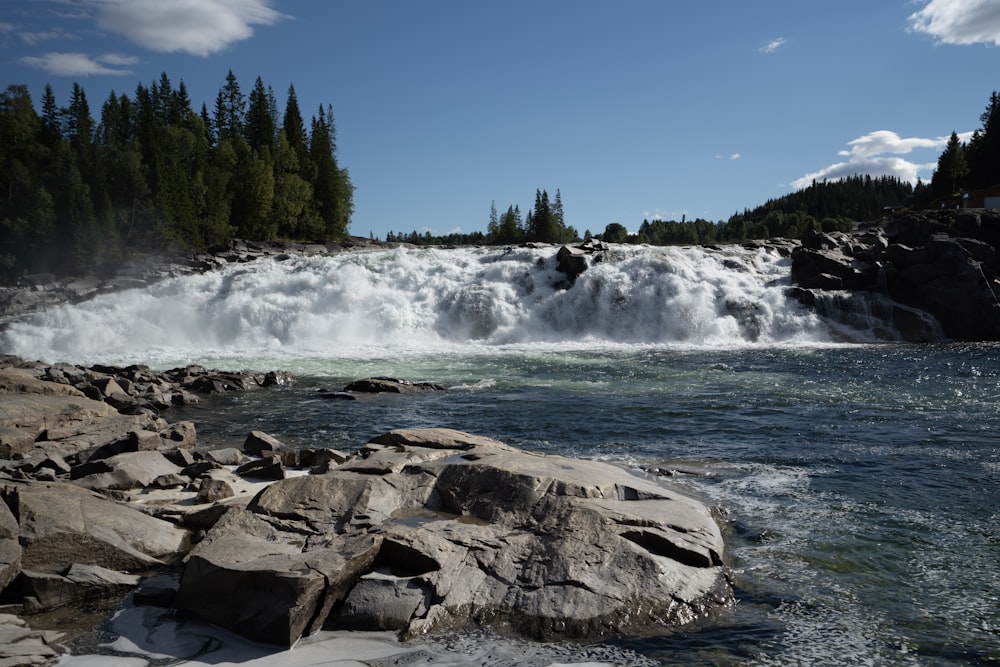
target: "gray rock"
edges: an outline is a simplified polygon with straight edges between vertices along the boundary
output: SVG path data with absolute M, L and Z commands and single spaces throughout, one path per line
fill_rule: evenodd
M 20 541 L 23 549 L 22 567 L 43 573 L 62 574 L 74 563 L 96 565 L 119 571 L 143 571 L 162 566 L 164 561 L 182 551 L 187 531 L 68 483 L 29 483 L 15 483 L 7 487 L 4 497 L 18 521 Z
M 29 451 L 34 447 L 35 437 L 35 433 L 33 432 L 14 427 L 0 426 L 0 459 L 10 459 L 17 455 L 23 454 Z
M 11 512 L 6 503 L 0 502 L 0 590 L 5 589 L 17 576 L 21 570 L 22 547 L 19 542 L 19 526 L 17 520 Z
M 210 622 L 257 640 L 291 647 L 301 636 L 320 630 L 334 604 L 343 600 L 356 579 L 373 564 L 381 541 L 378 536 L 333 537 L 326 545 L 304 552 L 302 535 L 277 530 L 261 518 L 244 510 L 234 508 L 227 511 L 187 558 L 176 602 L 178 608 L 192 612 Z
M 490 439 L 444 429 L 415 429 L 386 433 L 364 448 L 365 461 L 349 461 L 325 474 L 289 478 L 266 487 L 243 512 L 225 514 L 193 552 L 181 581 L 180 605 L 222 626 L 259 639 L 262 625 L 277 628 L 267 641 L 294 642 L 296 632 L 321 625 L 399 630 L 404 637 L 481 625 L 540 639 L 584 638 L 663 631 L 664 627 L 687 622 L 733 601 L 722 563 L 723 545 L 719 529 L 704 506 L 665 487 L 603 463 L 527 453 Z M 322 570 L 330 552 L 343 552 L 345 541 L 377 539 L 377 558 L 345 580 L 341 571 L 336 599 L 318 589 L 314 569 Z M 212 607 L 234 595 L 241 596 L 239 605 Z M 246 610 L 238 620 L 232 606 Z M 248 568 L 257 578 L 245 579 Z
M 347 393 L 415 393 L 445 390 L 444 386 L 439 384 L 426 382 L 412 382 L 401 379 L 382 377 L 377 377 L 353 381 L 342 390 Z
M 285 445 L 277 439 L 270 435 L 261 431 L 252 431 L 245 440 L 243 446 L 243 451 L 248 454 L 257 456 L 261 455 L 263 451 L 276 451 L 285 448 Z
M 61 637 L 63 633 L 51 631 L 33 631 L 24 620 L 11 614 L 0 614 L 0 667 L 19 667 L 29 665 L 49 665 L 63 652 L 56 643 Z
M 92 461 L 107 458 L 126 452 L 154 452 L 160 448 L 160 437 L 157 432 L 142 429 L 130 431 L 120 438 L 97 448 L 88 458 Z
M 280 456 L 273 455 L 256 460 L 250 461 L 240 466 L 235 470 L 236 474 L 244 477 L 273 480 L 280 480 L 285 478 L 285 468 Z
M 223 480 L 215 479 L 205 479 L 201 483 L 196 499 L 197 504 L 213 503 L 234 496 L 235 493 L 231 485 Z
M 180 475 L 181 474 L 168 473 L 157 477 L 148 485 L 150 488 L 159 489 L 165 489 L 181 487 L 185 487 L 190 481 L 189 479 Z
M 181 469 L 157 451 L 123 452 L 108 458 L 95 461 L 73 468 L 71 477 L 78 486 L 94 490 L 101 489 L 126 490 L 147 487 L 160 476 L 180 473 Z
M 226 466 L 238 466 L 248 461 L 247 456 L 241 451 L 234 447 L 228 447 L 209 451 L 204 454 L 205 460 L 210 461 Z
M 116 409 L 105 403 L 89 399 L 83 396 L 62 395 L 58 394 L 23 393 L 3 395 L 3 409 L 0 413 L 0 425 L 37 433 L 44 428 L 55 428 L 94 422 L 117 414 Z
M 185 450 L 193 448 L 196 443 L 196 427 L 191 421 L 182 421 L 170 425 L 167 431 L 160 434 L 165 441 L 169 441 L 169 446 L 173 448 Z
M 208 474 L 210 471 L 224 468 L 220 464 L 210 461 L 198 461 L 185 466 L 179 473 L 192 479 L 197 479 Z

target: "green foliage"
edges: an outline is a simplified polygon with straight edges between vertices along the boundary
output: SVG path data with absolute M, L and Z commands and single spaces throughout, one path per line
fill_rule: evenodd
M 933 192 L 937 197 L 948 198 L 959 192 L 960 188 L 966 187 L 966 178 L 970 172 L 966 157 L 966 150 L 956 133 L 952 132 L 948 143 L 944 151 L 940 156 L 937 164 L 937 168 L 933 176 L 931 186 Z
M 952 205 L 957 196 L 964 192 L 1000 185 L 1000 94 L 994 90 L 980 120 L 983 126 L 975 130 L 968 143 L 962 143 L 956 133 L 952 132 L 947 145 L 940 156 L 929 188 L 922 188 L 915 198 L 920 206 Z
M 13 84 L 0 94 L 0 281 L 9 282 L 29 272 L 72 274 L 96 271 L 130 253 L 209 246 L 239 235 L 256 241 L 278 237 L 318 241 L 346 236 L 353 209 L 353 189 L 348 172 L 338 165 L 332 108 L 321 109 L 307 134 L 292 87 L 282 122 L 272 90 L 258 77 L 247 102 L 231 70 L 216 98 L 213 116 L 202 103 L 200 115 L 194 111 L 183 81 L 175 89 L 165 73 L 148 86 L 139 83 L 132 97 L 111 92 L 101 107 L 100 120 L 95 123 L 83 87 L 74 83 L 68 107 L 59 108 L 49 85 L 41 97 L 41 115 L 36 112 L 26 86 Z

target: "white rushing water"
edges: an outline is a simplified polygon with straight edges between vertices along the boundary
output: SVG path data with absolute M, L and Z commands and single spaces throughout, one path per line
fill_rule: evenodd
M 165 363 L 194 359 L 232 358 L 363 357 L 377 350 L 403 353 L 479 345 L 575 343 L 736 345 L 823 341 L 829 336 L 817 317 L 785 296 L 791 262 L 766 249 L 645 248 L 616 245 L 566 289 L 566 276 L 556 269 L 555 249 L 404 249 L 258 261 L 200 275 L 169 279 L 150 287 L 104 295 L 81 304 L 58 307 L 9 324 L 0 336 L 0 350 L 24 357 L 48 360 Z

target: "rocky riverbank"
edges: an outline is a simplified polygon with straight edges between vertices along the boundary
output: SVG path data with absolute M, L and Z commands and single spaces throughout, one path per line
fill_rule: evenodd
M 948 210 L 909 212 L 855 233 L 810 233 L 792 253 L 792 279 L 796 286 L 789 295 L 831 319 L 855 326 L 861 316 L 878 323 L 875 333 L 886 339 L 900 338 L 913 342 L 928 342 L 948 339 L 967 341 L 1000 341 L 1000 282 L 997 278 L 1000 267 L 1000 210 Z
M 287 647 L 322 627 L 391 630 L 404 637 L 477 627 L 538 639 L 588 638 L 664 631 L 732 603 L 720 530 L 704 506 L 657 483 L 609 465 L 520 451 L 494 440 L 447 429 L 398 430 L 379 435 L 353 452 L 293 449 L 264 432 L 251 432 L 241 444 L 208 451 L 198 448 L 195 424 L 166 421 L 170 406 L 201 399 L 210 392 L 261 390 L 293 381 L 286 373 L 226 373 L 193 367 L 158 372 L 139 366 L 125 368 L 57 365 L 0 358 L 0 579 L 2 591 L 0 655 L 40 665 L 57 657 L 60 638 L 48 630 L 30 630 L 32 620 L 51 610 L 114 604 L 130 594 L 130 603 L 164 609 L 164 614 L 189 614 L 252 639 Z M 346 386 L 344 393 L 399 390 L 413 386 L 397 379 L 373 378 Z

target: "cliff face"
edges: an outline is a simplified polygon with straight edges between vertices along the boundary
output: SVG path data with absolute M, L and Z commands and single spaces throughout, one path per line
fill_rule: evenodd
M 1000 282 L 996 279 L 1000 261 L 1000 211 L 980 209 L 950 210 L 907 212 L 876 227 L 849 234 L 811 232 L 793 253 L 792 280 L 798 286 L 790 293 L 807 305 L 817 306 L 830 300 L 831 295 L 860 295 L 869 302 L 880 297 L 891 299 L 896 305 L 882 310 L 895 334 L 907 341 L 925 341 L 938 338 L 966 341 L 1000 340 Z M 941 335 L 935 335 L 925 318 L 918 317 L 921 312 L 931 316 L 940 327 Z

